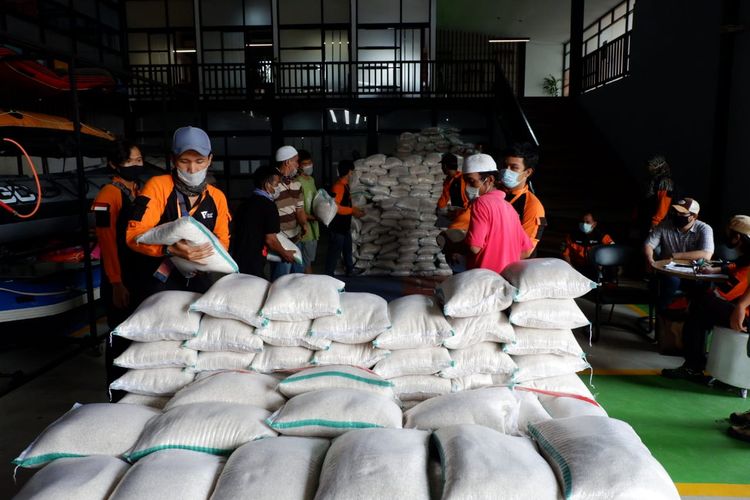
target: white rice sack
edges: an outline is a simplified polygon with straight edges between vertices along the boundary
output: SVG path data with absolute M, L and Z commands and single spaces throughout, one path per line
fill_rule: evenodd
M 180 390 L 165 406 L 165 410 L 188 404 L 213 402 L 247 404 L 270 411 L 274 411 L 282 406 L 286 400 L 275 388 L 278 383 L 277 379 L 271 376 L 251 372 L 229 371 L 221 371 L 201 377 L 194 382 Z
M 267 419 L 266 423 L 272 428 L 283 435 L 310 437 L 335 437 L 353 429 L 372 428 L 402 428 L 402 416 L 401 409 L 392 399 L 372 392 L 353 389 L 336 388 L 304 393 L 294 397 Z
M 340 295 L 342 315 L 322 317 L 314 320 L 310 329 L 310 337 L 328 339 L 335 342 L 357 344 L 371 341 L 381 333 L 391 327 L 387 302 L 379 296 L 368 293 L 344 293 Z
M 379 185 L 376 185 L 368 187 L 368 191 L 374 196 L 379 196 L 377 195 L 386 196 L 390 196 L 390 189 L 391 188 Z M 378 201 L 374 197 L 372 201 Z
M 451 357 L 447 349 L 439 347 L 427 347 L 429 348 L 412 349 L 408 349 L 393 351 L 390 356 L 378 362 L 373 369 L 374 372 L 387 379 L 409 375 L 433 375 L 444 369 L 451 367 L 453 364 Z
M 214 252 L 199 263 L 174 256 L 170 257 L 173 264 L 184 276 L 189 277 L 193 275 L 198 271 L 224 273 L 239 273 L 239 267 L 216 236 L 202 224 L 192 217 L 181 217 L 174 221 L 161 224 L 147 231 L 136 237 L 136 244 L 157 245 L 164 245 L 168 246 L 184 240 L 191 246 L 199 246 L 210 243 Z
M 327 193 L 324 189 L 319 189 L 314 197 L 312 204 L 312 211 L 316 218 L 327 227 L 337 214 L 338 208 L 334 198 Z
M 443 345 L 450 349 L 461 349 L 475 345 L 482 342 L 492 342 L 505 343 L 512 342 L 516 337 L 514 330 L 504 313 L 498 311 L 477 316 L 462 318 L 449 318 L 448 320 L 455 334 L 453 337 L 445 339 Z
M 134 462 L 156 451 L 164 449 L 181 449 L 199 451 L 216 455 L 228 455 L 244 443 L 258 439 L 275 436 L 276 432 L 267 427 L 264 421 L 271 413 L 266 410 L 250 405 L 231 403 L 207 402 L 181 405 L 167 411 L 150 421 L 126 458 Z
M 129 370 L 123 375 L 110 384 L 109 389 L 150 396 L 170 396 L 174 394 L 183 387 L 192 382 L 195 377 L 195 371 L 178 368 L 159 368 L 155 369 L 149 369 Z
M 255 334 L 263 340 L 266 344 L 281 347 L 304 347 L 313 350 L 326 349 L 330 347 L 331 341 L 323 338 L 309 336 L 310 329 L 312 324 L 312 320 L 305 320 L 301 321 L 271 321 L 263 328 L 256 329 Z
M 387 157 L 383 154 L 373 154 L 365 159 L 365 165 L 371 167 L 377 167 L 385 164 Z
M 529 424 L 537 423 L 548 420 L 552 418 L 543 407 L 536 394 L 530 392 L 520 391 L 513 391 L 519 402 L 518 431 L 518 435 L 529 436 L 528 429 Z
M 154 342 L 134 342 L 119 356 L 113 360 L 113 365 L 121 367 L 134 369 L 180 367 L 181 368 L 194 366 L 197 360 L 197 352 L 192 349 L 182 347 L 182 341 L 156 341 Z
M 225 459 L 202 452 L 179 449 L 167 449 L 149 454 L 130 468 L 111 496 L 109 500 L 142 500 L 148 498 L 178 498 L 182 500 L 200 500 L 208 498 L 224 465 Z
M 474 374 L 450 379 L 451 385 L 451 392 L 457 392 L 481 388 L 500 384 L 494 384 L 492 375 L 488 374 Z
M 199 372 L 222 370 L 245 370 L 249 369 L 257 353 L 216 352 L 200 352 L 198 358 L 194 371 Z
M 541 299 L 571 299 L 583 296 L 596 287 L 596 283 L 585 277 L 564 260 L 556 258 L 537 258 L 521 260 L 510 264 L 502 271 L 502 276 L 518 290 L 513 300 L 519 302 Z
M 581 398 L 569 396 L 562 396 L 539 394 L 538 398 L 547 413 L 553 418 L 564 418 L 590 415 L 597 416 L 608 416 L 605 410 L 599 405 L 594 402 Z
M 515 303 L 511 309 L 510 322 L 514 325 L 530 328 L 553 329 L 572 329 L 591 325 L 590 323 L 573 299 L 539 299 L 532 301 Z
M 353 389 L 372 392 L 390 398 L 394 398 L 393 383 L 384 379 L 371 371 L 360 367 L 345 365 L 327 365 L 329 366 L 317 367 L 303 370 L 288 377 L 278 383 L 278 391 L 288 397 L 292 397 L 309 392 L 331 389 L 342 388 Z
M 402 401 L 423 401 L 435 397 L 450 393 L 452 389 L 451 381 L 434 375 L 407 375 L 390 379 L 394 386 L 394 391 L 398 399 Z
M 399 182 L 397 178 L 390 176 L 381 176 L 378 180 L 378 185 L 392 188 L 399 185 Z
M 185 347 L 199 351 L 218 352 L 257 353 L 263 350 L 263 340 L 255 334 L 255 328 L 244 322 L 233 319 L 216 318 L 204 315 L 200 323 L 198 334 L 193 338 L 184 343 Z
M 168 396 L 156 396 L 128 393 L 116 402 L 119 404 L 132 404 L 146 406 L 161 410 L 162 410 L 172 397 Z
M 446 316 L 453 317 L 470 317 L 504 310 L 511 304 L 515 289 L 501 276 L 493 271 L 486 269 L 473 269 L 453 276 L 445 280 L 437 286 L 435 292 L 443 306 L 443 311 Z
M 516 365 L 509 355 L 503 352 L 501 345 L 493 342 L 483 342 L 467 348 L 449 351 L 453 362 L 453 366 L 446 368 L 440 372 L 441 376 L 447 378 L 454 378 L 468 376 L 474 374 L 488 374 L 492 375 L 499 374 L 513 375 L 516 371 Z
M 210 289 L 191 305 L 190 310 L 198 311 L 217 318 L 235 319 L 256 327 L 262 326 L 262 319 L 258 314 L 264 303 L 270 284 L 267 280 L 253 275 L 237 274 L 231 274 L 223 277 L 213 284 Z
M 90 457 L 59 458 L 34 474 L 18 493 L 14 496 L 14 500 L 63 500 L 108 498 L 122 477 L 128 471 L 129 465 L 118 458 L 107 456 L 88 456 Z
M 453 335 L 450 325 L 432 299 L 423 295 L 410 295 L 395 300 L 389 303 L 388 309 L 392 324 L 392 328 L 379 335 L 373 343 L 378 347 L 386 349 L 406 349 L 424 347 L 439 347 L 445 339 Z
M 261 315 L 266 319 L 280 321 L 298 321 L 309 320 L 324 316 L 341 314 L 340 303 L 340 294 L 344 289 L 344 282 L 331 277 L 322 275 L 288 274 L 277 279 L 270 287 L 266 301 L 261 311 Z
M 428 466 L 428 455 L 429 433 L 415 430 L 391 429 L 362 429 L 349 432 L 333 441 L 326 456 L 320 476 L 320 482 L 315 500 L 349 500 L 353 499 L 388 500 L 399 498 L 414 500 L 430 500 L 430 488 L 427 474 Z
M 346 344 L 333 342 L 328 350 L 314 352 L 310 363 L 317 366 L 334 365 L 349 365 L 370 368 L 381 360 L 390 355 L 390 351 L 382 348 L 376 348 L 369 344 Z
M 530 426 L 530 432 L 539 445 L 540 451 L 555 472 L 565 498 L 576 499 L 587 499 L 602 498 L 604 492 L 612 492 L 606 498 L 648 499 L 659 500 L 663 499 L 678 500 L 680 496 L 674 484 L 662 466 L 651 454 L 630 425 L 624 422 L 606 417 L 583 416 L 560 419 L 553 419 Z
M 17 466 L 29 468 L 38 468 L 58 458 L 73 457 L 84 457 L 94 455 L 106 455 L 116 457 L 123 455 L 133 446 L 149 420 L 162 412 L 153 408 L 137 405 L 102 403 L 93 403 L 84 405 L 76 404 L 66 413 L 46 428 L 12 463 Z
M 492 498 L 556 500 L 561 496 L 555 475 L 551 468 L 539 454 L 533 442 L 527 438 L 506 435 L 489 428 L 477 425 L 457 425 L 437 430 L 433 435 L 441 456 L 443 481 L 442 498 L 447 499 Z
M 477 424 L 494 429 L 505 434 L 511 434 L 517 432 L 517 424 L 519 404 L 510 389 L 503 387 L 493 387 L 448 394 L 427 400 L 404 413 L 405 420 L 404 427 L 428 430 L 435 430 L 453 425 L 466 424 Z
M 518 368 L 514 376 L 515 381 L 520 384 L 528 381 L 574 373 L 592 368 L 583 356 L 569 355 L 540 354 L 536 355 L 512 356 Z
M 506 344 L 503 349 L 507 353 L 513 355 L 550 354 L 582 356 L 584 353 L 570 329 L 561 330 L 538 329 L 519 327 L 515 327 L 516 338 L 515 341 Z
M 403 164 L 401 160 L 399 158 L 393 157 L 388 157 L 385 162 L 384 167 L 390 170 L 391 170 L 395 167 L 399 167 Z
M 256 355 L 251 365 L 251 370 L 262 373 L 270 373 L 276 371 L 281 371 L 292 370 L 309 367 L 313 352 L 306 348 L 300 347 L 284 347 L 266 346 L 263 352 Z
M 162 340 L 187 340 L 195 336 L 198 331 L 201 314 L 196 312 L 189 312 L 189 306 L 201 295 L 197 293 L 184 291 L 163 291 L 147 297 L 128 318 L 114 329 L 113 334 L 138 342 L 150 342 Z
M 279 244 L 286 250 L 292 252 L 294 261 L 299 264 L 303 264 L 303 260 L 301 252 L 298 246 L 283 233 L 279 231 L 276 235 Z M 267 255 L 267 260 L 270 262 L 282 262 L 282 257 L 270 249 Z
M 249 442 L 237 449 L 229 458 L 214 489 L 211 500 L 234 500 L 251 497 L 256 500 L 300 499 L 312 499 L 316 491 L 321 468 L 330 443 L 325 439 L 280 436 L 275 438 Z
M 420 209 L 420 203 L 418 199 L 412 198 L 404 198 L 396 201 L 396 206 L 401 209 L 413 212 L 418 212 Z
M 378 180 L 378 176 L 374 174 L 367 172 L 369 173 L 364 173 L 359 176 L 359 182 L 363 185 L 368 187 L 368 188 L 376 185 Z
M 440 153 L 431 153 L 426 155 L 425 156 L 423 162 L 424 163 L 428 165 L 439 165 L 442 160 L 442 154 Z
M 587 386 L 578 375 L 569 372 L 568 374 L 532 380 L 519 384 L 524 387 L 539 391 L 577 395 L 582 396 L 593 401 L 594 397 Z

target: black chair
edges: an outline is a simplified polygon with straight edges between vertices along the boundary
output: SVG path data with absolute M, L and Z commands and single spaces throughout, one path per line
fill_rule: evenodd
M 593 291 L 593 299 L 596 305 L 594 327 L 592 342 L 598 341 L 600 336 L 600 320 L 602 305 L 612 305 L 606 324 L 612 324 L 613 307 L 618 304 L 648 304 L 649 312 L 648 317 L 643 319 L 648 321 L 647 330 L 638 323 L 634 325 L 640 333 L 649 334 L 654 328 L 655 318 L 654 295 L 646 282 L 626 280 L 620 280 L 621 270 L 632 265 L 640 256 L 636 250 L 628 246 L 617 244 L 596 246 L 590 250 L 589 257 L 597 271 L 597 282 L 599 286 Z M 628 327 L 632 325 L 617 325 Z

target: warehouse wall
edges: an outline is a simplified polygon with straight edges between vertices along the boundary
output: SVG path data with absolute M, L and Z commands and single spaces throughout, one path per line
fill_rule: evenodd
M 551 74 L 557 78 L 562 80 L 563 44 L 550 42 L 551 43 L 542 42 L 536 43 L 532 41 L 527 44 L 526 53 L 525 90 L 525 96 L 530 97 L 546 96 L 542 87 L 542 80 L 546 77 Z M 562 81 L 560 85 L 562 88 Z
M 700 0 L 639 0 L 636 7 L 632 43 L 630 76 L 581 96 L 580 102 L 629 169 L 639 178 L 644 178 L 644 165 L 649 156 L 660 152 L 666 155 L 672 165 L 676 180 L 686 194 L 705 200 L 708 195 L 717 82 L 720 14 L 720 3 Z M 743 115 L 735 113 L 735 121 Z

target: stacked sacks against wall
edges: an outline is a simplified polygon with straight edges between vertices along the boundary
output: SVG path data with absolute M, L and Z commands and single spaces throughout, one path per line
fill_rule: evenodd
M 464 142 L 461 138 L 459 129 L 452 127 L 430 127 L 422 130 L 418 133 L 406 132 L 401 134 L 397 143 L 396 156 L 403 159 L 413 154 L 423 154 L 435 152 L 442 153 L 449 152 L 464 156 L 475 152 L 475 144 Z
M 351 185 L 353 204 L 363 209 L 366 214 L 362 219 L 354 220 L 352 229 L 354 245 L 355 267 L 366 274 L 402 276 L 416 275 L 427 276 L 452 274 L 435 240 L 440 230 L 434 226 L 437 219 L 435 209 L 442 190 L 443 175 L 439 164 L 441 156 L 438 152 L 424 156 L 414 155 L 401 159 L 378 154 L 355 162 L 355 176 Z

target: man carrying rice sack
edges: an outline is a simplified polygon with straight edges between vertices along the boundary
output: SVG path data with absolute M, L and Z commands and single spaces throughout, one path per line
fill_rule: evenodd
M 462 256 L 466 261 L 466 269 L 480 268 L 489 269 L 499 273 L 509 264 L 528 257 L 534 249 L 534 245 L 522 227 L 517 213 L 505 199 L 505 193 L 495 188 L 495 184 L 499 175 L 495 161 L 487 154 L 474 154 L 465 160 L 463 173 L 466 184 L 466 193 L 471 202 L 471 215 L 468 232 L 464 241 L 456 246 L 455 254 L 451 256 L 454 263 Z
M 157 226 L 186 217 L 191 217 L 215 235 L 225 250 L 229 248 L 229 228 L 230 214 L 224 192 L 207 183 L 206 176 L 212 160 L 211 140 L 201 128 L 187 126 L 176 130 L 173 137 L 172 152 L 172 173 L 151 178 L 136 199 L 126 233 L 127 245 L 135 251 L 151 257 L 153 278 L 144 283 L 138 283 L 144 290 L 143 297 L 164 290 L 185 290 L 204 293 L 212 283 L 209 274 L 199 273 L 188 279 L 175 270 L 168 257 L 175 256 L 190 262 L 198 263 L 214 254 L 214 248 L 211 243 L 193 246 L 182 240 L 170 245 L 139 244 L 135 239 L 140 235 Z
M 280 230 L 280 220 L 277 208 L 274 201 L 281 189 L 280 184 L 281 176 L 275 168 L 264 166 L 256 170 L 253 175 L 255 189 L 248 200 L 243 203 L 237 211 L 233 226 L 231 253 L 238 265 L 241 273 L 254 275 L 266 279 L 265 270 L 268 252 L 273 251 L 285 262 L 294 262 L 294 252 L 285 249 L 279 241 L 277 234 Z
M 328 227 L 330 231 L 330 238 L 325 268 L 325 274 L 333 276 L 339 260 L 343 254 L 346 275 L 353 274 L 354 266 L 352 252 L 352 245 L 351 224 L 352 216 L 359 218 L 364 217 L 364 212 L 352 204 L 349 184 L 354 170 L 354 163 L 350 160 L 341 160 L 338 165 L 339 178 L 333 186 L 332 191 L 338 210 L 337 214 Z

